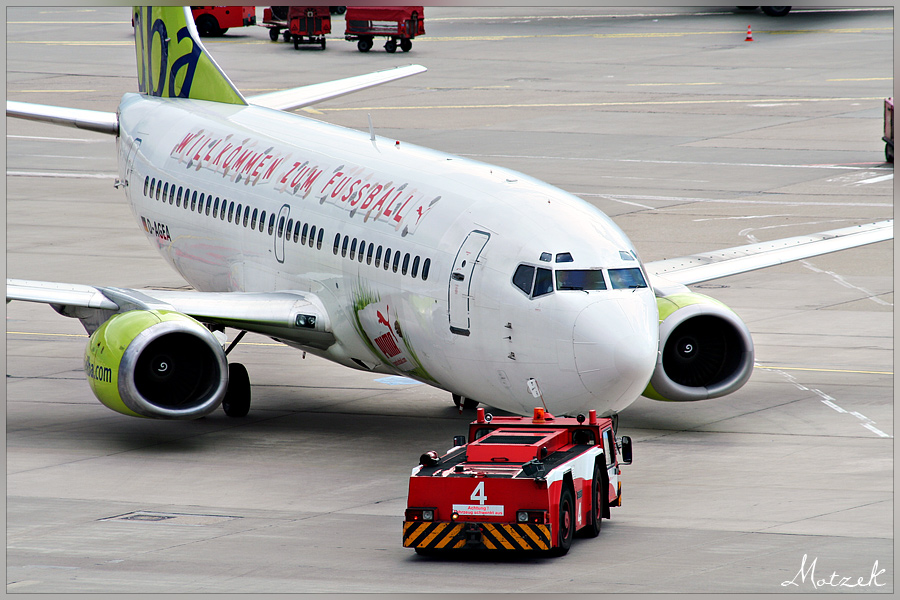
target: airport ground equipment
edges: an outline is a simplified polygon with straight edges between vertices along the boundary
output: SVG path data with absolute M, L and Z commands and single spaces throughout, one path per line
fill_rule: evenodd
M 885 157 L 887 162 L 894 163 L 894 134 L 893 121 L 894 107 L 892 98 L 887 98 L 884 102 L 884 130 L 883 141 L 885 141 Z
M 269 36 L 272 41 L 277 41 L 282 34 L 285 42 L 293 41 L 295 49 L 304 44 L 320 45 L 323 51 L 326 47 L 325 34 L 331 33 L 331 12 L 333 7 L 323 6 L 285 6 L 264 8 L 262 26 L 269 28 Z
M 576 531 L 593 538 L 600 533 L 603 518 L 610 518 L 610 507 L 621 505 L 620 465 L 632 463 L 632 443 L 627 435 L 616 440 L 611 419 L 597 417 L 595 411 L 573 417 L 554 417 L 542 408 L 535 408 L 533 417 L 505 416 L 493 417 L 478 407 L 476 420 L 469 424 L 468 438 L 459 435 L 453 439 L 454 446 L 442 456 L 433 451 L 424 453 L 410 475 L 407 507 L 403 527 L 403 545 L 423 555 L 462 550 L 539 551 L 561 556 L 568 551 Z
M 395 53 L 398 45 L 403 52 L 408 52 L 412 46 L 412 39 L 425 34 L 424 25 L 424 11 L 422 6 L 405 6 L 401 7 L 348 7 L 345 17 L 346 21 L 345 40 L 357 42 L 357 47 L 360 52 L 368 52 L 373 46 L 375 36 L 387 37 L 384 47 L 387 52 Z
M 220 36 L 227 32 L 228 28 L 256 25 L 256 14 L 254 6 L 191 6 L 192 12 L 198 32 L 202 37 Z

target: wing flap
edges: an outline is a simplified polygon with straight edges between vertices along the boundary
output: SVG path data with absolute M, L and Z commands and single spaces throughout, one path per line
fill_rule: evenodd
M 47 122 L 107 134 L 118 135 L 118 121 L 116 113 L 63 107 L 12 101 L 7 101 L 7 116 L 42 122 Z
M 670 282 L 685 285 L 693 284 L 846 249 L 893 239 L 893 219 L 883 221 L 755 244 L 745 245 L 717 251 L 646 263 L 645 266 L 652 278 L 658 277 Z
M 280 110 L 289 110 L 309 106 L 327 100 L 424 72 L 426 68 L 420 65 L 407 65 L 385 70 L 347 78 L 252 96 L 246 98 L 247 102 L 255 105 Z

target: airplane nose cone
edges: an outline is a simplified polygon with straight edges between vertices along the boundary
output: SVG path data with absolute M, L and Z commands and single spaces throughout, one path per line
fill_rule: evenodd
M 584 385 L 596 399 L 609 403 L 614 407 L 619 403 L 625 406 L 639 396 L 646 386 L 655 366 L 658 343 L 658 327 L 656 314 L 648 306 L 648 301 L 636 294 L 621 298 L 611 298 L 599 301 L 586 307 L 576 319 L 573 336 L 576 369 Z

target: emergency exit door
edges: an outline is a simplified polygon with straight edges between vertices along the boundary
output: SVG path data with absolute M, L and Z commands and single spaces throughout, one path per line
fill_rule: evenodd
M 468 235 L 457 253 L 451 272 L 449 283 L 449 322 L 451 333 L 467 336 L 470 334 L 470 313 L 473 290 L 472 281 L 475 266 L 490 236 L 488 233 L 480 231 L 472 231 Z

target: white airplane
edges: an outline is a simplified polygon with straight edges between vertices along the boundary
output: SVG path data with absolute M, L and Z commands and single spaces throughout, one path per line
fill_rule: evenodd
M 125 93 L 115 114 L 7 101 L 7 115 L 93 130 L 116 136 L 119 180 L 140 226 L 165 259 L 196 291 L 143 290 L 7 279 L 7 299 L 46 303 L 65 316 L 79 318 L 90 335 L 83 366 L 94 394 L 109 408 L 127 415 L 164 419 L 198 419 L 222 405 L 229 416 L 245 416 L 250 406 L 250 380 L 243 365 L 227 362 L 226 353 L 248 330 L 355 369 L 406 376 L 450 392 L 458 406 L 481 402 L 514 413 L 529 415 L 539 396 L 551 413 L 615 415 L 641 395 L 660 400 L 691 401 L 722 396 L 741 388 L 753 370 L 753 344 L 747 326 L 723 303 L 689 290 L 686 285 L 893 238 L 892 220 L 644 264 L 627 236 L 601 211 L 573 195 L 518 172 L 323 123 L 285 112 L 425 71 L 417 65 L 244 98 L 201 45 L 189 8 L 136 7 L 133 11 L 140 93 Z M 226 350 L 225 327 L 240 331 Z

